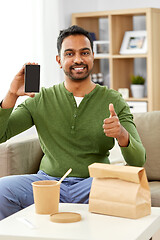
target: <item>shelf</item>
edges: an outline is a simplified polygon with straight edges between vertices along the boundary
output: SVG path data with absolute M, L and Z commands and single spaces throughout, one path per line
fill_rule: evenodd
M 139 102 L 148 102 L 148 98 L 135 98 L 131 97 L 124 100 L 128 101 Z
M 111 58 L 111 55 L 107 55 L 103 56 L 95 56 L 94 59 L 107 59 Z
M 129 16 L 127 15 L 136 16 L 146 15 L 148 12 L 153 11 L 159 13 L 159 9 L 155 8 L 139 8 L 137 9 L 129 9 L 117 10 L 101 11 L 93 12 L 89 12 L 73 13 L 72 16 L 72 23 L 74 23 L 74 20 L 77 20 L 77 18 L 92 18 L 92 17 L 94 18 L 107 17 L 111 15 L 122 15 Z
M 121 55 L 119 54 L 113 55 L 107 54 L 109 55 L 101 56 L 95 56 L 94 59 L 110 59 L 111 58 L 115 59 L 119 59 L 134 58 L 132 59 L 137 58 L 147 58 L 147 54 L 139 54 L 129 55 L 131 54 L 127 55 Z
M 127 55 L 120 55 L 116 54 L 118 55 L 112 55 L 112 58 L 116 59 L 120 59 L 124 58 L 122 59 L 129 58 L 147 58 L 147 54 L 139 54 L 129 55 L 131 54 Z
M 72 24 L 76 24 L 90 32 L 94 32 L 97 40 L 107 40 L 110 42 L 109 47 L 109 54 L 106 56 L 95 56 L 93 73 L 97 73 L 102 72 L 104 79 L 104 84 L 108 85 L 111 88 L 118 91 L 119 88 L 129 88 L 129 96 L 131 96 L 130 83 L 130 79 L 132 75 L 144 75 L 146 79 L 146 89 L 145 93 L 147 97 L 139 99 L 137 99 L 130 97 L 125 100 L 136 106 L 145 105 L 148 111 L 156 111 L 160 110 L 160 83 L 159 79 L 160 73 L 160 68 L 158 63 L 160 62 L 160 50 L 159 46 L 160 38 L 160 9 L 156 8 L 141 8 L 137 9 L 130 9 L 107 11 L 101 11 L 81 13 L 76 13 L 72 14 Z M 144 30 L 147 32 L 147 54 L 119 54 L 121 47 L 124 35 L 126 31 L 141 31 Z M 142 27 L 139 23 L 140 19 L 142 22 Z

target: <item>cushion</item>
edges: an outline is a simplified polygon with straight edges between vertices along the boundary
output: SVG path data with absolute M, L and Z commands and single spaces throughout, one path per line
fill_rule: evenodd
M 0 177 L 2 177 L 8 175 L 8 167 L 7 154 L 6 149 L 5 145 L 6 147 L 5 143 L 1 143 L 3 144 L 0 144 Z
M 146 162 L 144 166 L 146 170 L 147 176 L 149 181 L 156 180 L 160 180 L 160 111 L 152 111 L 154 112 L 138 113 L 134 113 L 134 120 L 137 127 L 138 132 L 141 138 L 143 144 L 146 150 Z
M 0 177 L 8 175 L 18 174 L 35 173 L 38 171 L 40 162 L 43 155 L 43 153 L 40 147 L 39 141 L 37 137 L 38 136 L 27 136 L 23 138 L 21 137 L 15 139 L 11 139 L 4 143 L 0 144 Z
M 151 203 L 152 207 L 160 207 L 160 182 L 154 181 L 153 181 L 149 182 L 149 183 L 151 194 Z

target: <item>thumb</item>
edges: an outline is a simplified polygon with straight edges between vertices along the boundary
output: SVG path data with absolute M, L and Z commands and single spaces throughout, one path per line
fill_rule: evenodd
M 109 104 L 110 117 L 117 116 L 116 111 L 115 113 L 114 107 L 112 103 Z

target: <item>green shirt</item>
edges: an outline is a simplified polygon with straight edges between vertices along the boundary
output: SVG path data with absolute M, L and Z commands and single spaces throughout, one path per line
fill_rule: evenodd
M 98 85 L 96 85 L 95 89 L 85 96 L 79 106 L 77 107 L 75 99 L 72 93 L 66 90 L 63 83 L 49 88 L 42 88 L 40 92 L 33 98 L 28 98 L 25 102 L 21 104 L 13 111 L 13 109 L 0 109 L 0 142 L 3 142 L 12 137 L 29 128 L 34 125 L 37 130 L 42 150 L 44 154 L 39 168 L 51 176 L 60 177 L 70 168 L 73 168 L 70 176 L 87 178 L 89 175 L 88 166 L 94 162 L 109 163 L 109 150 L 113 148 L 114 144 L 114 138 L 108 137 L 104 134 L 102 125 L 104 119 L 110 117 L 109 104 L 113 103 L 116 112 L 122 125 L 126 128 L 130 135 L 130 142 L 128 147 L 121 148 L 122 153 L 128 165 L 141 166 L 145 163 L 145 151 L 142 144 L 133 121 L 133 117 L 126 103 L 118 92 Z

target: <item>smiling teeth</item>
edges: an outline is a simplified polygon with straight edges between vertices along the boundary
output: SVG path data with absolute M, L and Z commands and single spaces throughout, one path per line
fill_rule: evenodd
M 74 68 L 74 70 L 83 70 L 85 68 Z

